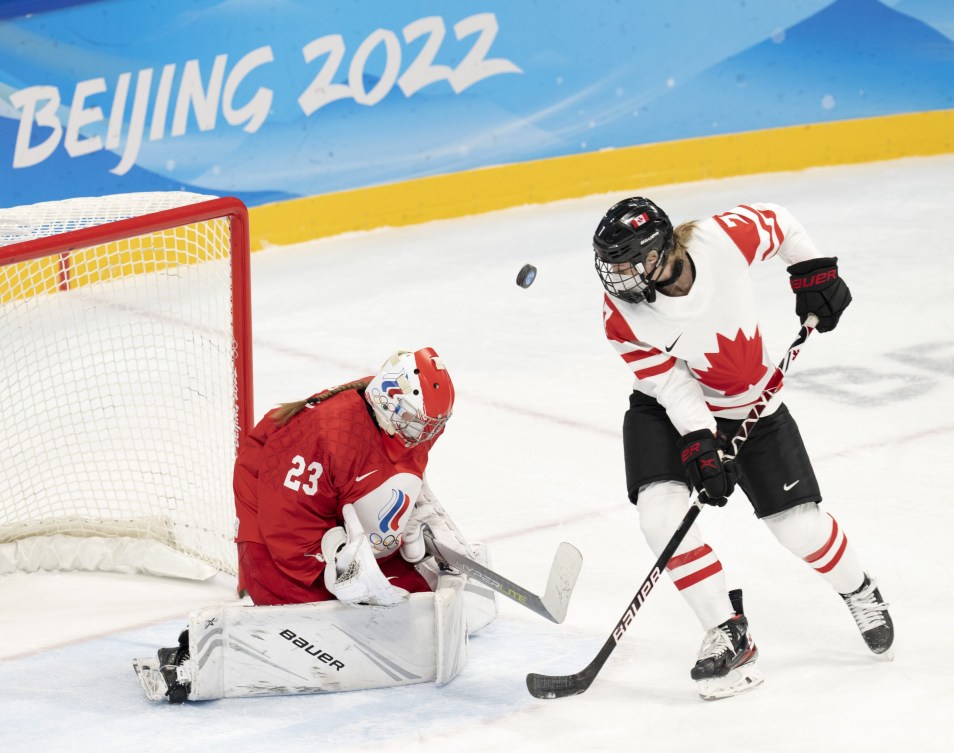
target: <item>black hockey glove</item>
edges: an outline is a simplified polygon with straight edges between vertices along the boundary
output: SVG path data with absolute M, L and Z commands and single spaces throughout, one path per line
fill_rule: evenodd
M 681 438 L 680 449 L 680 456 L 692 486 L 699 494 L 700 499 L 703 503 L 721 507 L 725 505 L 735 486 L 738 479 L 738 470 L 734 462 L 723 460 L 722 451 L 725 440 L 725 435 L 715 435 L 708 430 L 703 429 L 686 434 Z
M 817 330 L 823 333 L 833 330 L 837 325 L 840 317 L 851 301 L 852 297 L 848 287 L 838 273 L 836 256 L 803 261 L 788 267 L 791 286 L 796 295 L 796 312 L 803 324 L 809 314 L 815 314 L 819 320 Z

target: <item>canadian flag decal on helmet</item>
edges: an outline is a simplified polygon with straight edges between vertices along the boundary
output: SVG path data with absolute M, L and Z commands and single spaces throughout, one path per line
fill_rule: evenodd
M 631 220 L 631 225 L 635 228 L 643 225 L 649 222 L 649 217 L 647 213 L 643 212 L 635 217 Z

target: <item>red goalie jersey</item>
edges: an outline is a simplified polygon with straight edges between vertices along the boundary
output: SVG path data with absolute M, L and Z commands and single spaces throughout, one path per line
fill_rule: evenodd
M 378 561 L 392 558 L 398 551 L 409 515 L 422 486 L 422 479 L 430 449 L 437 437 L 410 447 L 379 429 L 361 392 L 352 388 L 301 411 L 281 427 L 267 414 L 242 442 L 235 467 L 234 484 L 238 520 L 237 543 L 250 542 L 266 546 L 275 565 L 292 581 L 313 592 L 298 600 L 312 601 L 330 597 L 319 580 L 325 566 L 321 553 L 321 539 L 328 530 L 341 524 L 343 505 L 353 503 Z M 240 582 L 244 580 L 243 565 L 240 561 Z
M 696 274 L 690 293 L 680 297 L 657 296 L 655 302 L 631 304 L 604 295 L 604 322 L 607 338 L 635 373 L 634 389 L 655 398 L 664 408 L 680 434 L 702 429 L 715 430 L 715 418 L 743 419 L 776 372 L 759 330 L 756 299 L 748 267 L 778 255 L 789 265 L 822 256 L 801 225 L 781 205 L 760 204 L 742 205 L 697 223 L 687 248 Z

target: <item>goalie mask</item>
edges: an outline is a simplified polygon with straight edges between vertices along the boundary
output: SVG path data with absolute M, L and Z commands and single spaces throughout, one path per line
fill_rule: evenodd
M 666 213 L 650 200 L 640 197 L 634 197 L 619 202 L 610 208 L 600 222 L 594 235 L 595 266 L 604 288 L 612 296 L 629 303 L 652 302 L 656 299 L 656 288 L 661 285 L 652 275 L 663 269 L 675 244 L 673 227 Z M 647 261 L 654 266 L 651 275 L 647 276 Z M 662 284 L 671 283 L 671 278 Z
M 441 432 L 451 415 L 455 395 L 453 384 L 443 362 L 433 349 L 426 348 L 413 352 L 399 351 L 391 356 L 365 389 L 365 395 L 381 428 L 390 435 L 401 438 L 407 448 L 434 438 Z

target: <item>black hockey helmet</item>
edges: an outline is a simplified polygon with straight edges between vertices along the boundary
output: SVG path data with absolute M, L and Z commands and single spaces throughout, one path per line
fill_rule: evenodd
M 645 300 L 651 304 L 656 298 L 656 282 L 646 277 L 646 258 L 652 252 L 656 252 L 655 269 L 663 269 L 674 246 L 674 233 L 672 224 L 665 212 L 649 199 L 638 197 L 632 197 L 617 203 L 608 210 L 598 225 L 593 238 L 595 257 L 595 266 L 605 289 L 613 296 L 627 302 L 636 303 Z

